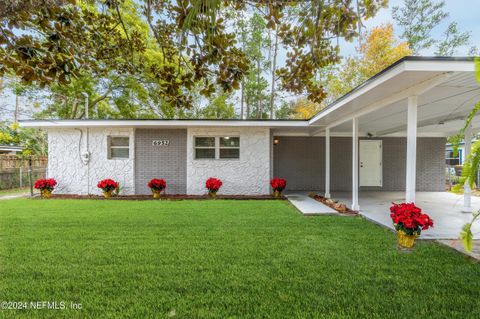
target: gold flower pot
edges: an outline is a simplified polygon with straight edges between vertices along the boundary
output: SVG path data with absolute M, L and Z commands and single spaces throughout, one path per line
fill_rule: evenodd
M 276 191 L 275 189 L 273 194 L 275 198 L 280 198 L 281 196 L 281 191 L 277 190 Z
M 419 235 L 409 235 L 404 232 L 400 230 L 398 231 L 397 232 L 397 238 L 399 246 L 406 248 L 411 248 L 414 246 L 415 240 L 418 236 Z
M 153 190 L 152 188 L 152 194 L 154 199 L 159 199 L 161 196 L 161 191 L 157 190 Z
M 43 189 L 42 188 L 41 193 L 42 198 L 49 198 L 51 197 L 52 191 L 48 189 Z
M 113 190 L 109 190 L 111 191 L 103 191 L 103 194 L 104 198 L 111 198 L 112 196 L 112 194 Z
M 211 197 L 209 198 L 216 199 L 217 195 L 216 192 L 210 191 L 209 191 L 208 195 Z

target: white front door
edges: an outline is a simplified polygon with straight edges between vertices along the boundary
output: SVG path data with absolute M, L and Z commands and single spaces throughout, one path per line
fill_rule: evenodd
M 359 186 L 371 186 L 382 187 L 382 140 L 359 140 Z

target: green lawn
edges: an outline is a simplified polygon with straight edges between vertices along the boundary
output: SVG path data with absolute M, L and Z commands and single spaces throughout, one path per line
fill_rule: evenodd
M 44 200 L 19 199 L 0 202 L 0 300 L 5 301 L 52 301 L 82 304 L 82 310 L 32 310 L 24 311 L 0 310 L 0 317 L 151 318 L 173 317 L 178 318 L 256 318 L 260 317 L 287 318 L 418 318 L 477 318 L 480 311 L 480 266 L 456 252 L 432 242 L 419 242 L 412 254 L 397 252 L 394 234 L 361 218 L 328 216 L 303 217 L 285 201 L 140 201 Z

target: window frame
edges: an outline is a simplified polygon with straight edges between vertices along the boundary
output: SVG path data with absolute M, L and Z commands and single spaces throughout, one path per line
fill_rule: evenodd
M 131 148 L 130 143 L 130 136 L 128 135 L 108 135 L 107 138 L 107 159 L 110 160 L 129 160 L 131 155 L 130 148 Z M 128 146 L 112 146 L 112 139 L 114 139 L 115 138 L 127 138 L 128 140 Z M 112 149 L 127 149 L 128 151 L 128 157 L 120 157 L 112 156 Z
M 218 145 L 219 143 L 218 152 L 218 159 L 227 160 L 236 160 L 240 159 L 240 137 L 238 136 L 219 136 L 218 139 Z M 238 149 L 238 157 L 234 158 L 225 158 L 221 157 L 221 152 L 219 152 L 223 149 Z M 223 138 L 228 138 L 238 138 L 238 146 L 221 146 L 220 141 Z
M 241 145 L 241 140 L 239 135 L 217 135 L 213 136 L 203 135 L 194 135 L 193 138 L 193 160 L 222 160 L 227 161 L 234 160 L 240 160 L 241 156 L 241 151 L 240 153 Z M 196 153 L 196 148 L 203 149 L 215 149 L 215 156 L 211 158 L 197 158 Z M 238 158 L 220 158 L 220 149 L 238 149 Z M 238 138 L 238 147 L 220 146 L 220 139 L 225 137 L 234 138 Z M 206 147 L 204 146 L 196 147 L 196 138 L 214 138 L 214 146 L 210 146 Z
M 217 141 L 215 137 L 213 136 L 194 136 L 193 140 L 194 158 L 196 160 L 215 160 L 217 157 Z M 214 151 L 214 157 L 206 158 L 199 158 L 198 159 L 196 150 L 199 149 L 213 149 Z M 213 138 L 214 140 L 214 145 L 212 146 L 197 146 L 196 143 L 197 138 Z

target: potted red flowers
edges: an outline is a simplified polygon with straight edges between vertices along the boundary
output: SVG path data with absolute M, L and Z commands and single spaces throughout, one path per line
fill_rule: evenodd
M 48 179 L 40 179 L 35 182 L 34 187 L 36 189 L 40 190 L 42 198 L 50 198 L 52 192 L 57 184 L 56 180 L 52 178 Z
M 216 178 L 210 177 L 206 182 L 206 188 L 208 189 L 208 193 L 211 198 L 215 199 L 217 191 L 219 190 L 222 185 L 223 184 L 221 180 Z
M 281 196 L 281 192 L 285 189 L 286 185 L 286 180 L 281 178 L 273 178 L 270 182 L 270 184 L 273 189 L 275 198 L 279 198 Z
M 97 187 L 101 189 L 102 189 L 104 197 L 106 198 L 110 198 L 112 196 L 112 192 L 119 187 L 119 184 L 115 181 L 111 179 L 105 179 L 98 182 Z
M 151 189 L 153 196 L 153 198 L 160 198 L 160 195 L 163 189 L 164 190 L 166 188 L 166 184 L 165 180 L 161 179 L 155 179 L 155 178 L 148 182 L 147 186 Z
M 415 239 L 420 235 L 421 231 L 433 227 L 433 220 L 426 214 L 422 214 L 422 210 L 413 203 L 403 203 L 399 204 L 391 203 L 393 204 L 390 208 L 392 221 L 397 232 L 398 243 L 401 247 L 408 248 L 413 247 Z

